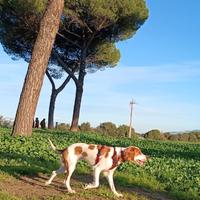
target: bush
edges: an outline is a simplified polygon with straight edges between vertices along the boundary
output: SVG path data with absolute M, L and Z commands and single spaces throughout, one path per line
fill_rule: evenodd
M 13 124 L 13 122 L 11 121 L 12 120 L 6 119 L 2 116 L 0 116 L 0 127 L 7 128 L 11 128 Z
M 179 137 L 178 140 L 183 141 L 189 141 L 189 136 L 190 138 L 189 134 L 185 133 L 181 134 L 179 134 L 178 137 Z
M 198 140 L 198 139 L 195 134 L 189 134 L 189 138 L 188 141 L 193 142 L 197 142 Z
M 169 139 L 170 135 L 171 137 L 170 132 L 166 132 L 164 133 L 163 134 L 166 139 Z
M 125 125 L 120 125 L 117 129 L 117 135 L 119 136 L 128 137 L 129 131 L 129 126 Z M 135 131 L 132 127 L 132 137 L 135 133 Z
M 70 128 L 70 125 L 69 124 L 61 123 L 57 125 L 56 128 L 57 129 L 62 131 L 66 131 L 67 129 L 67 132 Z
M 117 132 L 117 128 L 115 124 L 111 122 L 103 122 L 105 123 L 101 123 L 96 129 L 96 131 L 106 135 L 115 136 Z
M 92 130 L 91 126 L 89 122 L 85 122 L 83 123 L 79 126 L 79 129 L 82 131 L 92 131 Z
M 195 134 L 197 139 L 198 139 L 199 142 L 200 140 L 200 132 L 196 132 L 193 134 Z
M 179 140 L 179 136 L 177 135 L 171 135 L 169 138 L 169 140 L 174 141 L 178 141 Z
M 130 128 L 126 125 L 120 125 L 117 129 L 117 134 L 120 136 L 128 137 L 129 129 Z
M 162 140 L 166 140 L 165 136 L 157 129 L 154 129 L 144 134 L 144 137 L 147 139 Z

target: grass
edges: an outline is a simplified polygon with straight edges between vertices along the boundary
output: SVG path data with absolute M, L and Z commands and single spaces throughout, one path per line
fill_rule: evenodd
M 177 199 L 190 199 L 192 200 L 199 199 L 200 193 L 200 145 L 198 144 L 187 143 L 138 140 L 123 138 L 106 137 L 98 134 L 88 133 L 74 133 L 66 132 L 41 130 L 39 129 L 35 130 L 32 136 L 27 138 L 23 137 L 11 137 L 9 134 L 11 129 L 0 128 L 0 183 L 7 176 L 15 177 L 18 178 L 23 175 L 35 175 L 39 173 L 50 174 L 50 172 L 59 166 L 59 156 L 54 153 L 50 148 L 47 138 L 51 138 L 58 148 L 63 148 L 75 142 L 81 142 L 103 144 L 113 146 L 126 146 L 135 145 L 141 148 L 144 153 L 149 155 L 152 157 L 146 166 L 140 167 L 127 163 L 121 165 L 115 174 L 114 179 L 117 187 L 121 187 L 128 190 L 131 188 L 140 188 L 154 192 L 164 192 Z M 90 168 L 88 166 L 86 162 L 79 162 L 75 175 L 91 174 Z M 98 191 L 98 195 L 101 198 L 114 198 L 108 187 L 106 182 Z M 86 191 L 81 194 L 88 200 L 88 196 L 94 195 L 94 192 Z M 131 199 L 142 199 L 143 197 L 138 198 L 136 195 L 131 197 Z M 128 191 L 125 195 L 125 199 L 130 199 Z M 8 198 L 12 198 L 7 193 L 1 192 L 4 196 L 8 195 Z
M 21 199 L 13 196 L 8 193 L 0 191 L 0 199 L 5 200 L 21 200 Z

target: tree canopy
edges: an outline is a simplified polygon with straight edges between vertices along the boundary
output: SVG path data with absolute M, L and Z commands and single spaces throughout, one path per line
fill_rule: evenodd
M 60 54 L 64 61 L 72 58 L 77 59 L 81 47 L 85 41 L 89 42 L 90 38 L 94 37 L 91 43 L 92 48 L 88 50 L 88 54 L 94 54 L 92 51 L 94 46 L 102 44 L 104 46 L 98 47 L 99 49 L 104 48 L 105 50 L 105 45 L 113 45 L 114 50 L 114 43 L 120 40 L 124 40 L 133 36 L 138 28 L 144 23 L 148 16 L 148 12 L 144 0 L 123 0 L 125 1 L 115 0 L 111 2 L 107 0 L 93 1 L 95 0 L 85 0 L 79 1 L 69 0 L 65 0 L 65 5 L 64 12 L 62 16 L 62 22 L 56 40 L 54 47 Z M 23 0 L 19 1 L 15 0 L 0 0 L 0 41 L 4 48 L 4 50 L 14 58 L 22 58 L 29 62 L 33 45 L 39 29 L 39 23 L 43 14 L 47 0 Z M 114 42 L 111 44 L 104 44 L 104 41 Z M 114 65 L 118 61 L 116 57 Z M 108 59 L 109 54 L 107 54 L 107 60 Z
M 53 48 L 52 54 L 49 63 L 62 66 L 67 66 L 66 70 L 75 63 L 77 63 L 79 67 L 77 80 L 72 74 L 72 77 L 76 84 L 77 88 L 75 103 L 74 111 L 73 120 L 77 121 L 73 125 L 77 127 L 80 109 L 80 104 L 82 96 L 84 77 L 87 72 L 92 72 L 104 67 L 112 67 L 116 65 L 120 57 L 120 54 L 115 45 L 115 43 L 132 37 L 148 17 L 148 10 L 146 6 L 145 0 L 115 0 L 111 1 L 107 0 L 84 0 L 80 1 L 70 0 L 65 0 L 65 5 L 63 13 L 62 12 L 61 22 Z M 43 15 L 47 0 L 24 0 L 20 1 L 14 0 L 0 0 L 0 42 L 2 43 L 4 50 L 15 58 L 22 58 L 29 62 L 33 45 L 39 29 L 39 23 Z

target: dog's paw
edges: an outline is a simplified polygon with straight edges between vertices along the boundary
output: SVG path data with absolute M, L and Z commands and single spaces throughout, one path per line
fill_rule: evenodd
M 90 188 L 90 184 L 86 184 L 88 185 L 85 185 L 84 190 L 85 188 L 85 190 Z
M 45 182 L 45 186 L 47 186 L 51 184 L 51 182 L 47 181 Z
M 90 189 L 98 187 L 98 186 L 95 185 L 91 183 L 89 184 L 87 184 L 84 189 Z
M 68 192 L 71 193 L 76 193 L 76 191 L 71 189 L 68 189 Z
M 118 197 L 122 197 L 124 196 L 120 193 L 116 193 L 114 194 Z

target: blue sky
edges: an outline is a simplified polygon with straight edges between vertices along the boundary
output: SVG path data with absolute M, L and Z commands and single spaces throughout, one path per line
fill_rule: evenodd
M 121 59 L 119 63 L 115 68 L 97 72 L 86 76 L 84 88 L 84 93 L 81 110 L 80 122 L 90 121 L 93 126 L 106 121 L 111 121 L 117 124 L 128 124 L 130 108 L 129 103 L 133 98 L 138 104 L 134 105 L 133 125 L 137 132 L 145 132 L 151 129 L 157 128 L 163 131 L 179 131 L 200 129 L 200 94 L 199 90 L 200 84 L 200 42 L 199 38 L 200 32 L 200 0 L 195 0 L 191 1 L 187 0 L 183 1 L 179 0 L 147 0 L 147 4 L 149 9 L 149 18 L 136 34 L 133 38 L 119 43 L 117 45 L 121 53 Z M 14 61 L 6 54 L 0 45 L 0 66 L 1 70 L 0 77 L 0 115 L 10 118 L 14 118 L 24 78 L 28 64 L 22 60 Z M 72 81 L 58 97 L 56 106 L 55 121 L 69 123 L 71 120 L 75 89 Z M 51 89 L 48 81 L 46 78 L 41 93 L 36 113 L 39 118 L 47 118 L 48 108 Z

